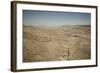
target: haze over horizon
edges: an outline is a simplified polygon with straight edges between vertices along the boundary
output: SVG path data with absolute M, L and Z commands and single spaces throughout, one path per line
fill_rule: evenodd
M 23 23 L 24 25 L 33 26 L 53 26 L 51 27 L 55 26 L 59 26 L 70 25 L 90 25 L 91 23 L 91 14 L 90 13 L 86 13 L 72 12 L 65 12 L 51 11 L 46 11 L 32 10 L 23 10 Z

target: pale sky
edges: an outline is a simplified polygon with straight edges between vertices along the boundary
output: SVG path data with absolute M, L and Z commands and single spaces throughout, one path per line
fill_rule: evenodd
M 25 25 L 40 26 L 56 26 L 71 25 L 90 25 L 91 23 L 91 14 L 90 13 L 86 13 L 72 12 L 65 12 L 51 11 L 44 11 L 30 10 L 23 10 L 23 24 Z

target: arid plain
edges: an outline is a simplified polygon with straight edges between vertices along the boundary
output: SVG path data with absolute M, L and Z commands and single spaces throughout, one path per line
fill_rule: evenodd
M 91 33 L 90 29 L 91 31 L 90 25 L 64 25 L 60 27 L 41 27 L 25 26 L 23 28 L 23 62 L 32 62 L 49 61 L 56 61 L 67 60 L 65 61 L 70 60 L 79 60 L 90 59 L 91 57 L 91 46 L 90 42 L 91 44 L 90 38 L 91 40 L 90 36 L 91 38 L 90 34 Z

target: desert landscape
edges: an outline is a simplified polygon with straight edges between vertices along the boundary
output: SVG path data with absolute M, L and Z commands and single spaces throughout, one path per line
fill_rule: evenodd
M 25 26 L 24 24 L 23 31 L 23 62 L 32 62 L 49 61 L 58 61 L 67 60 L 65 61 L 70 60 L 79 60 L 90 59 L 91 57 L 91 46 L 90 42 L 91 43 L 90 39 L 91 35 L 91 30 L 90 25 L 65 25 L 58 27 L 41 27 L 29 26 Z

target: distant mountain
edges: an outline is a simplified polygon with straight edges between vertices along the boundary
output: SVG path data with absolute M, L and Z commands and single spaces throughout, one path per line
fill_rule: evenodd
M 90 25 L 70 25 L 66 24 L 68 25 L 63 25 L 60 27 L 67 27 L 71 26 L 72 27 L 77 26 L 86 27 L 90 27 Z

